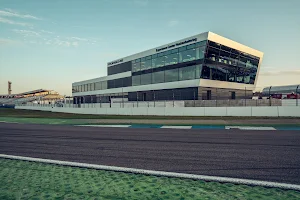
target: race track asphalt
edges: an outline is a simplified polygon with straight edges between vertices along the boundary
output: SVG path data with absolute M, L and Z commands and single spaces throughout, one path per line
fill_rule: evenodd
M 0 123 L 0 153 L 4 154 L 60 160 L 115 166 L 174 172 L 241 178 L 287 183 L 300 184 L 300 131 L 252 131 L 230 130 L 210 130 L 192 129 L 188 130 L 170 129 L 124 128 L 77 127 L 73 126 L 45 125 L 15 124 Z

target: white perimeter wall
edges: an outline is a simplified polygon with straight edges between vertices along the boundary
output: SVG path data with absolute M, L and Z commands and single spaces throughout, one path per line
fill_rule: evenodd
M 300 106 L 294 106 L 254 107 L 145 107 L 111 108 L 103 108 L 98 107 L 82 108 L 58 107 L 49 107 L 27 106 L 17 106 L 14 108 L 19 109 L 36 110 L 56 112 L 73 113 L 83 114 L 116 115 L 142 115 L 165 116 L 257 116 L 280 117 L 300 117 Z

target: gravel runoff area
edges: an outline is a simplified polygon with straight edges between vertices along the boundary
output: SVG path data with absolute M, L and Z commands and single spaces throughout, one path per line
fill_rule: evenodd
M 296 199 L 300 199 L 300 191 L 286 190 L 274 188 L 268 188 L 256 186 L 238 185 L 228 183 L 208 182 L 197 180 L 174 178 L 161 177 L 128 173 L 63 166 L 48 164 L 24 161 L 5 159 L 0 159 L 0 199 L 38 199 L 42 200 L 47 199 L 72 199 L 76 200 L 81 199 L 144 199 L 211 199 L 209 200 L 219 199 L 287 199 L 291 200 Z
M 184 117 L 176 116 L 172 117 L 164 116 L 126 116 L 104 115 L 91 115 L 77 114 L 61 113 L 57 113 L 42 111 L 23 110 L 13 109 L 0 109 L 0 121 L 15 122 L 23 123 L 52 124 L 153 124 L 176 125 L 251 125 L 268 126 L 273 125 L 279 126 L 283 125 L 284 126 L 289 125 L 296 126 L 300 126 L 300 118 L 292 118 L 284 117 L 286 118 L 250 117 Z

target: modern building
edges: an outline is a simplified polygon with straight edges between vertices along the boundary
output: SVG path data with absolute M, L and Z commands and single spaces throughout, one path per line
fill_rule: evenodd
M 107 102 L 113 101 L 113 99 L 119 99 L 131 101 L 149 101 L 172 100 L 193 100 L 238 99 L 251 98 L 256 85 L 258 74 L 263 56 L 262 52 L 251 48 L 211 32 L 206 32 L 167 44 L 107 63 L 107 76 L 73 83 L 72 88 L 74 103 Z

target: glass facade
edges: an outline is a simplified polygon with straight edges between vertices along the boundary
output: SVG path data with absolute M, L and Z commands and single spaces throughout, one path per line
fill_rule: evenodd
M 132 72 L 135 72 L 158 68 L 171 65 L 175 65 L 179 63 L 183 63 L 201 59 L 203 59 L 205 54 L 206 41 L 202 41 L 197 43 L 170 50 L 145 57 L 138 59 L 132 61 Z
M 165 82 L 165 76 L 164 78 L 165 74 L 165 71 L 160 71 L 152 73 L 152 82 L 153 84 L 157 83 L 161 83 Z
M 108 67 L 107 69 L 108 71 L 108 75 L 118 74 L 119 73 L 126 72 L 131 70 L 132 66 L 131 62 L 126 62 L 122 63 Z
M 198 99 L 198 88 L 196 87 L 192 87 L 190 88 L 180 88 L 168 89 L 149 91 L 130 92 L 129 91 L 128 96 L 129 101 L 152 101 L 171 100 L 189 100 Z
M 254 56 L 211 41 L 204 40 L 200 42 L 161 52 L 127 62 L 108 67 L 108 75 L 120 73 L 132 70 L 132 77 L 129 77 L 80 85 L 71 87 L 73 92 L 82 92 L 132 86 L 144 85 L 168 82 L 180 81 L 196 79 L 200 78 L 220 81 L 233 82 L 245 84 L 254 84 L 258 68 L 259 58 Z
M 107 81 L 99 81 L 101 82 L 96 82 L 92 83 L 79 85 L 77 86 L 73 86 L 72 89 L 73 93 L 80 92 L 85 92 L 89 91 L 102 90 L 107 89 Z
M 133 85 L 141 85 L 177 81 L 196 79 L 200 78 L 221 81 L 233 82 L 247 84 L 254 84 L 258 68 L 259 58 L 245 53 L 211 41 L 203 41 L 199 42 L 163 52 L 139 59 L 132 61 L 132 73 L 133 77 L 132 82 Z
M 205 79 L 209 79 L 223 81 L 233 82 L 247 84 L 254 84 L 258 68 L 259 58 L 245 53 L 214 42 L 209 41 L 207 49 L 207 53 L 205 59 L 205 63 L 202 70 L 201 78 Z

